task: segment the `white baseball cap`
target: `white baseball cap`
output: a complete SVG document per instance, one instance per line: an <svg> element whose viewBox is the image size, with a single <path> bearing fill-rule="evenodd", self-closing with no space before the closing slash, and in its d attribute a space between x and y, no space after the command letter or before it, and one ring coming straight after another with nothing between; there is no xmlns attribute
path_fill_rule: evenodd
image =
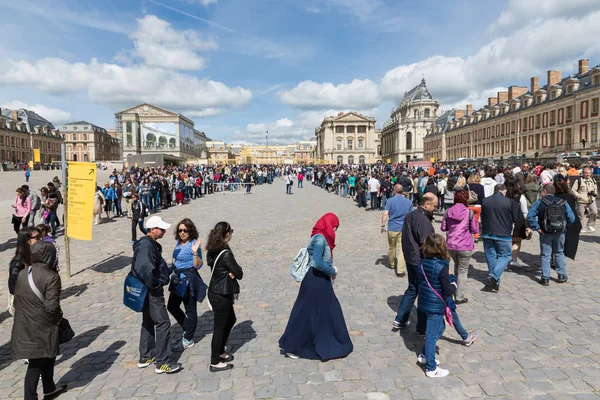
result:
<svg viewBox="0 0 600 400"><path fill-rule="evenodd" d="M166 230L170 228L171 224L168 223L164 221L161 217L157 216L152 216L147 220L145 225L147 229L157 228Z"/></svg>

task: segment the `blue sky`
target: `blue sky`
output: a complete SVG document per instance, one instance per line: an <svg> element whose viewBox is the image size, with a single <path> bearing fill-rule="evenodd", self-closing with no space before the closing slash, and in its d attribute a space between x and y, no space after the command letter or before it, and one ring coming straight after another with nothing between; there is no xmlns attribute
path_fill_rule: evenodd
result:
<svg viewBox="0 0 600 400"><path fill-rule="evenodd" d="M56 124L83 119L112 129L114 112L146 101L189 116L209 137L233 143L264 143L265 131L269 129L271 143L289 143L311 137L322 118L340 111L356 110L375 117L380 128L404 93L425 77L431 93L439 100L443 109L471 104L480 108L487 97L512 84L527 85L531 76L538 76L545 83L547 69L560 69L566 74L575 72L578 58L590 58L590 66L600 64L600 0L493 1L375 0L69 0L0 0L3 17L3 39L0 43L0 107L25 107L39 112Z"/></svg>

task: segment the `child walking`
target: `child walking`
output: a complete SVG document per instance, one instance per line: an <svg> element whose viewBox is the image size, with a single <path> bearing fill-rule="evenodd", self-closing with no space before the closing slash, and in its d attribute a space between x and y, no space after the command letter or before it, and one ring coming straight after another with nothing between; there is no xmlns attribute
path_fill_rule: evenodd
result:
<svg viewBox="0 0 600 400"><path fill-rule="evenodd" d="M456 283L451 283L449 275L449 261L450 257L445 239L440 234L431 234L425 240L421 249L424 259L418 271L418 308L427 315L427 324L424 347L422 352L418 357L417 362L426 364L426 376L433 378L447 377L449 371L438 366L438 362L435 356L436 343L443 333L445 329L446 304L444 300L453 295L456 290Z"/></svg>

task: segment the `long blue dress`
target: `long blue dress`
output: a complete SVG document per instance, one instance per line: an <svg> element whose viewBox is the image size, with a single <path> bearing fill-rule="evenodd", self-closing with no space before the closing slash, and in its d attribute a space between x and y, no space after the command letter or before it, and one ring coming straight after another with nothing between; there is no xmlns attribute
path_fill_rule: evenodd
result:
<svg viewBox="0 0 600 400"><path fill-rule="evenodd" d="M325 268L325 273L315 267L310 267L301 285L298 296L294 305L285 331L279 342L280 348L286 353L291 353L305 359L317 359L322 361L345 357L353 351L353 345L347 329L341 306L334 292L330 275L331 270ZM316 257L315 264L326 263L331 263L329 247L321 235L315 235L308 248L309 252L318 253L323 252L324 256L320 259L321 254L311 257L311 263Z"/></svg>

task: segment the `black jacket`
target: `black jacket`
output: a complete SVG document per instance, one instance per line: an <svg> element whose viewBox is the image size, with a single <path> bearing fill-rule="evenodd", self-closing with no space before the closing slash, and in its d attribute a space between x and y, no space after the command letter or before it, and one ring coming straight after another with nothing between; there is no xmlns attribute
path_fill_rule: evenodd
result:
<svg viewBox="0 0 600 400"><path fill-rule="evenodd" d="M139 219L144 218L147 216L147 206L139 199L132 202L132 218L134 221L138 221Z"/></svg>
<svg viewBox="0 0 600 400"><path fill-rule="evenodd" d="M240 292L238 281L243 278L243 270L238 264L233 254L228 247L218 260L218 264L214 267L214 263L219 253L215 254L209 252L207 255L207 262L211 269L216 268L212 274L209 286L209 290L214 293L225 295L232 295ZM235 279L229 277L228 273L234 273Z"/></svg>
<svg viewBox="0 0 600 400"><path fill-rule="evenodd" d="M426 237L435 232L434 228L431 222L433 215L428 213L419 206L414 210L406 215L404 222L402 232L402 250L406 264L415 266L420 264L422 260L422 256L420 249Z"/></svg>
<svg viewBox="0 0 600 400"><path fill-rule="evenodd" d="M513 201L506 197L501 193L497 193L484 199L481 212L482 230L483 234L506 237L512 236L513 227L513 223L517 221L519 216L520 211L517 202Z"/></svg>
<svg viewBox="0 0 600 400"><path fill-rule="evenodd" d="M133 244L134 250L131 271L132 275L141 281L152 291L154 291L153 295L159 295L162 291L162 286L169 284L169 279L170 269L165 261L162 257L162 246L157 242L148 236L144 236Z"/></svg>
<svg viewBox="0 0 600 400"><path fill-rule="evenodd" d="M23 263L17 258L13 258L9 265L9 274L8 283L9 293L14 295L17 279L20 271L24 269Z"/></svg>
<svg viewBox="0 0 600 400"><path fill-rule="evenodd" d="M413 188L413 184L411 179L407 177L403 176L396 182L401 185L402 185L403 189L403 192L408 193L412 192Z"/></svg>

